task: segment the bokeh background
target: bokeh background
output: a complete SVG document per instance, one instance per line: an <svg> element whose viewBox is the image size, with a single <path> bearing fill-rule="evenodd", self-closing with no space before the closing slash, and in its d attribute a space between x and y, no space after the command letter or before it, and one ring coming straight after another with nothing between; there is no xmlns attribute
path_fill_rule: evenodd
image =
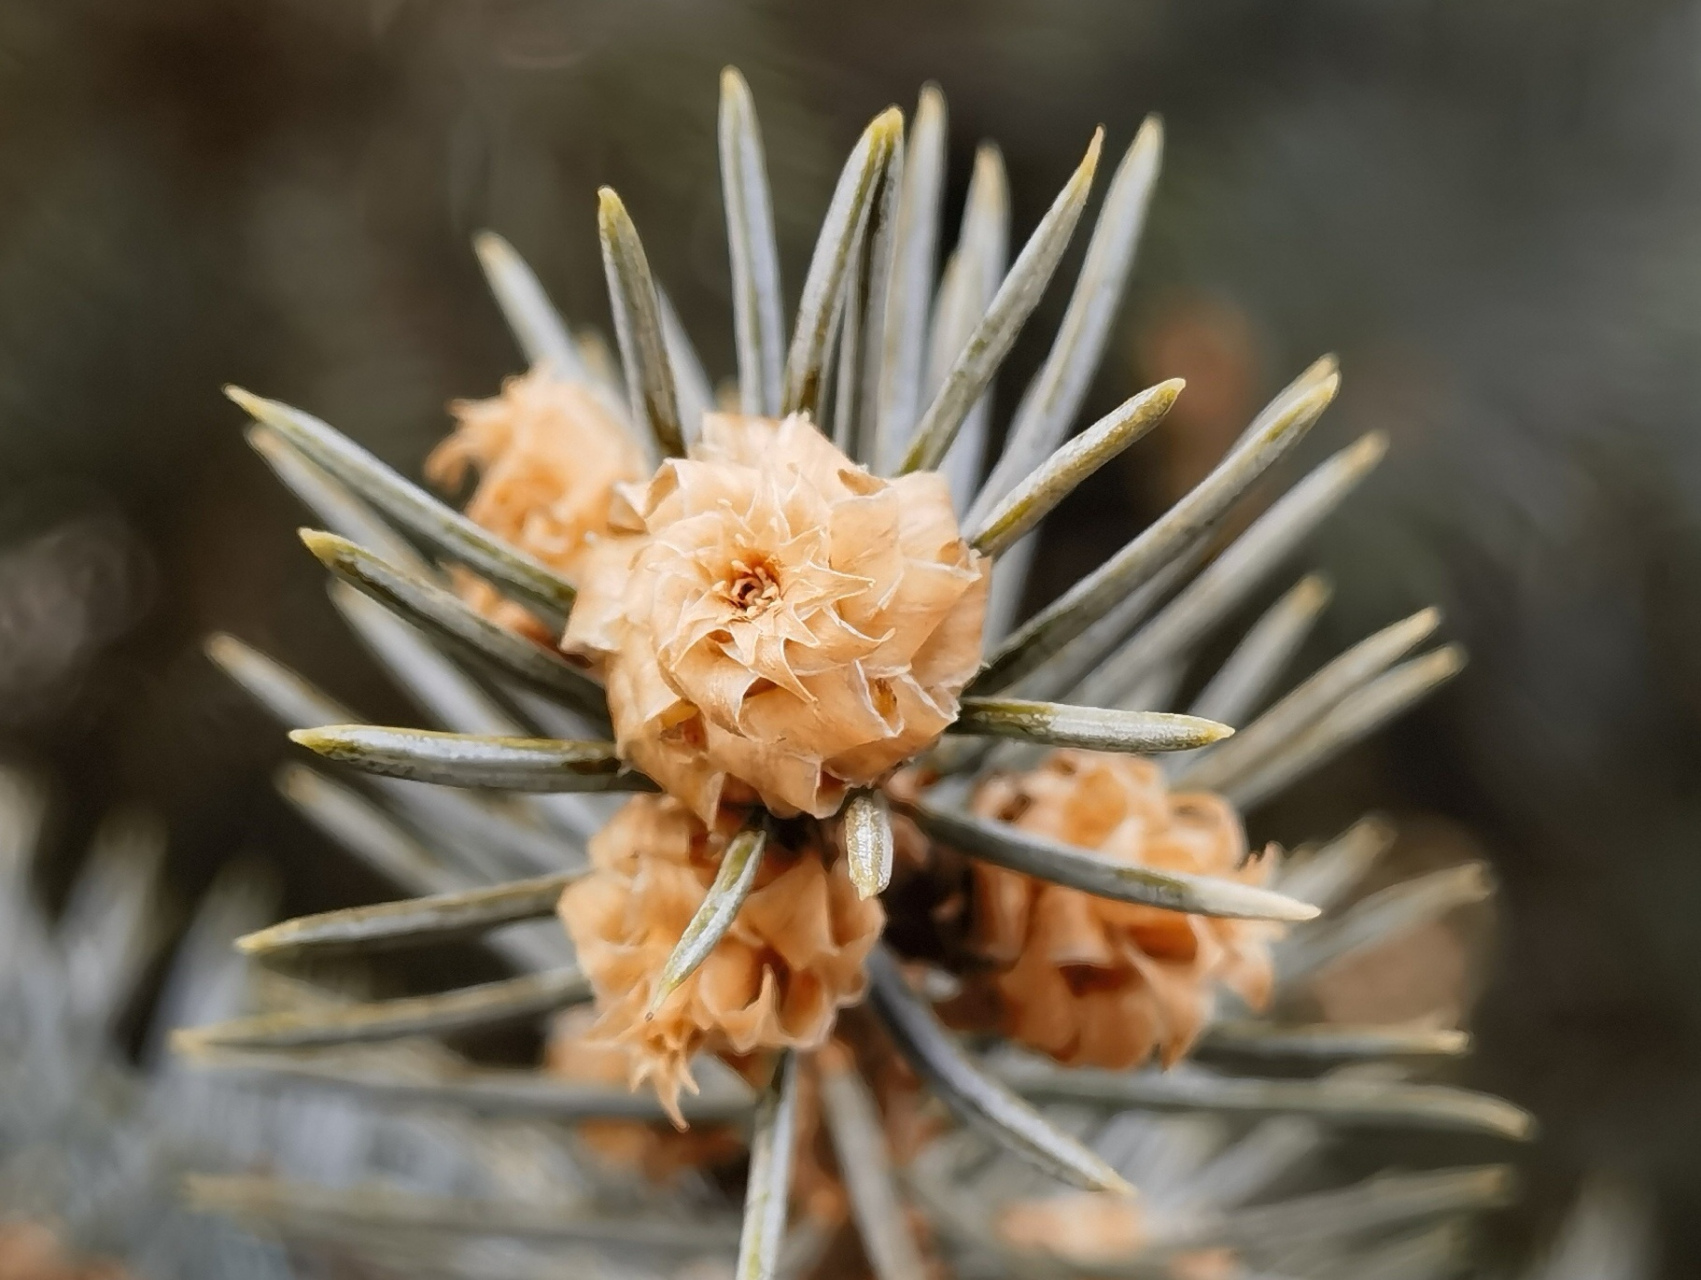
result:
<svg viewBox="0 0 1701 1280"><path fill-rule="evenodd" d="M53 775L61 796L45 893L59 894L101 813L140 803L170 824L172 885L186 904L230 857L255 853L278 868L292 913L382 893L292 817L269 788L284 740L201 656L203 634L225 628L285 658L375 719L409 715L328 610L319 571L291 534L301 515L243 444L226 380L311 408L410 471L446 428L446 400L490 393L519 363L467 246L484 225L514 240L576 322L607 323L592 211L596 184L618 186L711 369L733 366L713 125L719 67L741 66L762 112L788 277L794 291L838 164L865 119L936 78L950 101L955 210L977 141L1003 146L1024 236L1101 121L1118 151L1150 110L1166 117L1167 163L1121 329L1088 413L1163 375L1192 384L1171 422L1051 521L1035 597L1112 548L1203 470L1267 395L1323 350L1341 353L1346 390L1308 447L1312 459L1374 426L1393 436L1392 456L1310 551L1337 586L1311 661L1432 600L1473 655L1468 673L1443 696L1259 815L1255 833L1285 840L1334 830L1371 805L1390 810L1438 852L1485 849L1503 888L1475 1026L1481 1046L1469 1078L1537 1111L1546 1131L1528 1162L1532 1196L1505 1229L1539 1231L1583 1168L1604 1165L1648 1181L1658 1194L1669 1275L1701 1274L1701 556L1701 3L1670 0L874 0L840 5L671 0L11 0L0 6L0 754ZM1005 411L1044 349L1023 345L1002 381ZM1032 328L1048 334L1065 299L1057 289Z"/></svg>

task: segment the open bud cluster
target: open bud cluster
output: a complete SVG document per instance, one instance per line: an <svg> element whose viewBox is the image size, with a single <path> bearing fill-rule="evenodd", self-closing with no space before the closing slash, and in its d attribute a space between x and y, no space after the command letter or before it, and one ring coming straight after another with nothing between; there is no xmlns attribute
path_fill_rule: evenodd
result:
<svg viewBox="0 0 1701 1280"><path fill-rule="evenodd" d="M328 569L410 628L385 630L362 605L356 623L449 731L344 724L299 728L296 742L385 779L528 794L490 805L437 791L395 793L437 858L474 887L442 893L436 864L407 865L428 898L279 925L243 940L260 953L464 934L557 909L576 956L533 932L492 938L528 973L466 991L338 1010L335 1028L313 1018L237 1019L196 1042L291 1045L467 1025L595 999L559 1023L548 1067L586 1085L650 1084L662 1109L593 1087L565 1090L603 1157L661 1178L687 1165L725 1173L732 1116L753 1105L738 1275L779 1275L787 1204L833 1234L853 1216L874 1274L930 1275L933 1240L1096 1270L1164 1249L1162 1224L1125 1200L1139 1176L1047 1116L1052 1102L1132 1105L1170 1085L1124 1069L1178 1061L1213 1020L1217 988L1288 1010L1307 937L1272 1003L1271 940L1319 913L1330 882L1376 853L1351 832L1268 888L1276 857L1250 853L1239 816L1409 705L1459 669L1450 647L1401 661L1436 623L1428 610L1371 636L1272 702L1328 592L1308 578L1268 609L1181 715L1165 709L1200 648L1381 456L1375 435L1331 457L1229 539L1237 505L1308 433L1340 383L1332 356L1317 361L1274 398L1198 485L1106 561L1013 628L1035 530L1050 510L1164 417L1182 383L1161 383L1072 434L1130 269L1162 148L1158 122L1143 126L1106 188L1064 321L983 485L973 485L993 378L1062 261L1092 191L1103 131L1019 251L1007 253L1008 190L996 150L982 149L943 283L933 269L945 150L944 101L928 89L910 129L894 107L872 121L839 174L787 340L763 151L747 86L729 70L719 120L742 414L706 412L713 386L659 286L625 203L604 188L597 219L626 403L508 245L487 233L477 243L491 286L535 368L488 400L454 405L458 425L427 466L445 488L479 474L464 515L446 508L316 417L236 390L262 454L342 535L303 533ZM1090 1194L1016 1204L1002 1219L935 1178L926 1195L948 1232L915 1221L891 1173L961 1156L937 1132L945 1110L1021 1160ZM1406 1030L1257 1025L1237 1018L1214 1027L1213 1042L1271 1053L1453 1052L1451 1041ZM331 702L238 645L214 655L291 722ZM718 1055L757 1095L700 1101L703 1132L681 1135L695 1055ZM1391 1092L1352 1105L1382 1115L1426 1105L1511 1133L1528 1127L1510 1108ZM1178 1280L1238 1273L1239 1247L1159 1258ZM947 1024L1011 1041L1078 1072L992 1052ZM417 651L420 635L476 662L493 687ZM637 792L613 817L582 794L534 805L529 792ZM584 869L552 842L599 824ZM508 860L549 871L545 878L490 885ZM1181 752L1175 793L1148 753ZM1307 1083L1283 1080L1282 1106L1310 1104ZM457 600L418 547L445 562ZM980 1177L953 1163L949 1184Z"/></svg>
<svg viewBox="0 0 1701 1280"><path fill-rule="evenodd" d="M469 515L579 578L580 594L561 645L589 661L605 681L619 751L667 793L633 799L590 843L595 873L565 893L559 912L598 995L599 1020L560 1044L558 1067L651 1082L674 1115L692 1055L705 1049L731 1054L824 1044L838 1009L863 995L863 962L885 925L881 906L858 898L830 836L814 821L834 816L851 786L879 784L938 740L979 662L988 566L960 537L943 477L929 471L883 481L850 461L801 414L782 419L709 414L688 457L666 461L645 481L636 449L588 391L535 374L508 382L500 399L455 406L462 425L432 456L437 476L449 479L471 461L483 469ZM970 950L977 964L950 1013L1068 1063L1116 1067L1181 1056L1204 1026L1218 982L1257 1005L1269 988L1268 925L1199 917L1090 895L970 859ZM1238 815L1212 794L1170 795L1156 766L1137 758L1061 750L1032 773L989 777L973 798L977 814L1136 865L1261 883L1270 865L1249 858ZM728 932L697 971L652 1010L658 976L713 884L722 852L752 803L788 820ZM594 1043L613 1055L588 1061Z"/></svg>

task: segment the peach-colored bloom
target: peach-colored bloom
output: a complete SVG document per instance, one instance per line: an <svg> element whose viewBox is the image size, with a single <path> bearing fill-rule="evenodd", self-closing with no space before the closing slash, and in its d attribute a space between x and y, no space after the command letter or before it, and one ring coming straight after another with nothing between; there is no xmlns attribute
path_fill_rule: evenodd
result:
<svg viewBox="0 0 1701 1280"><path fill-rule="evenodd" d="M1257 1007L1267 999L1272 977L1268 946L1278 927L1266 923L1205 917L1104 899L971 860L972 894L970 945L989 971L970 980L958 1010L986 1009L1008 1036L1067 1064L1122 1068L1139 1064L1157 1047L1166 1066L1185 1053L1209 1018L1215 984L1223 984ZM1274 858L1248 859L1243 826L1228 802L1213 794L1170 794L1156 765L1135 757L1060 750L1032 773L991 778L976 791L974 811L1044 836L1137 865L1262 883Z"/></svg>
<svg viewBox="0 0 1701 1280"><path fill-rule="evenodd" d="M457 430L437 446L426 462L427 477L443 486L458 486L470 466L481 478L465 512L475 522L576 581L586 549L607 534L614 485L644 476L647 462L637 443L585 386L559 380L541 367L507 380L497 398L453 402ZM475 580L468 599L498 621L530 631L529 614L504 601L488 586Z"/></svg>
<svg viewBox="0 0 1701 1280"><path fill-rule="evenodd" d="M665 999L653 1018L644 1017L656 979L713 881L722 850L738 824L738 814L726 814L714 832L706 830L681 803L668 796L640 796L630 800L589 843L594 872L565 890L558 909L598 1000L597 1036L629 1047L631 1084L651 1079L662 1102L676 1114L680 1086L693 1087L688 1061L700 1050L740 1054L785 1047L811 1049L825 1042L839 1008L861 998L866 986L864 961L880 935L885 915L878 901L859 898L840 858L820 842L812 824L800 824L769 841L754 887L728 932L699 968Z"/></svg>
<svg viewBox="0 0 1701 1280"><path fill-rule="evenodd" d="M669 1126L622 1120L585 1121L576 1127L581 1139L610 1166L639 1172L652 1181L666 1182L684 1171L728 1164L742 1155L746 1145L736 1130L720 1124L682 1133ZM561 1014L553 1021L545 1052L545 1068L550 1074L565 1080L604 1084L625 1084L631 1073L631 1047L596 1038L591 1029L597 1013L583 1006Z"/></svg>
<svg viewBox="0 0 1701 1280"><path fill-rule="evenodd" d="M986 592L985 561L960 538L944 478L932 472L880 480L854 464L800 415L781 420L710 414L690 459L669 461L646 485L622 487L611 521L634 536L606 541L594 550L562 647L593 659L603 670L621 753L708 822L721 801L758 797L776 814L831 816L849 786L866 785L931 745L956 715L959 694L978 666Z"/></svg>

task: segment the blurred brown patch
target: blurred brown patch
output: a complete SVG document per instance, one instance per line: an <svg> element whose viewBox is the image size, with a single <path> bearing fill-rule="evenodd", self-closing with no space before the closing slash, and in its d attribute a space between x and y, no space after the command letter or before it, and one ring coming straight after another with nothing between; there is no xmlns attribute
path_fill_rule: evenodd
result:
<svg viewBox="0 0 1701 1280"><path fill-rule="evenodd" d="M1347 1024L1385 1024L1416 1021L1451 1027L1465 1022L1483 986L1494 921L1492 900L1461 907L1324 967L1308 985L1323 1020ZM1430 814L1400 820L1400 838L1366 886L1372 891L1400 881L1468 863L1487 860L1486 851L1465 827Z"/></svg>
<svg viewBox="0 0 1701 1280"><path fill-rule="evenodd" d="M1156 436L1161 453L1157 496L1166 506L1182 496L1210 471L1247 425L1256 406L1264 344L1245 310L1228 299L1200 294L1177 294L1160 304L1134 338L1133 362L1143 386L1178 376L1187 384Z"/></svg>
<svg viewBox="0 0 1701 1280"><path fill-rule="evenodd" d="M74 1260L65 1250L56 1232L46 1225L28 1220L0 1224L0 1280L123 1280L128 1275L118 1264L105 1260Z"/></svg>
<svg viewBox="0 0 1701 1280"><path fill-rule="evenodd" d="M1445 921L1428 923L1389 943L1364 951L1324 969L1313 981L1312 990L1325 1020L1345 1024L1398 1023L1422 1019L1443 1026L1455 1026L1463 1016L1468 970L1466 950L1456 930Z"/></svg>

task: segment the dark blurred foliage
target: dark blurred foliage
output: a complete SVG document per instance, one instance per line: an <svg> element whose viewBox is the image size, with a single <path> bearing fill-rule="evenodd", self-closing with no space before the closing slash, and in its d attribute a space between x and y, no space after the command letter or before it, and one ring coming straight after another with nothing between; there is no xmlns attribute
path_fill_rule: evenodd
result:
<svg viewBox="0 0 1701 1280"><path fill-rule="evenodd" d="M936 77L949 97L958 198L977 139L1004 147L1024 233L1101 121L1120 147L1150 109L1166 115L1168 160L1121 341L1092 409L1144 378L1188 372L1201 403L1068 505L1042 553L1037 583L1065 581L1201 468L1262 397L1324 349L1342 353L1347 390L1310 447L1312 457L1373 426L1392 432L1396 450L1314 552L1338 588L1315 658L1432 599L1474 656L1456 689L1256 818L1279 839L1332 830L1370 804L1463 822L1489 847L1503 880L1503 927L1479 1027L1478 1080L1541 1113L1549 1131L1530 1163L1537 1218L1585 1164L1612 1164L1657 1180L1673 1276L1701 1271L1701 774L1701 4L1628 0L943 0L794 6L723 0L8 0L0 14L0 733L12 753L59 776L67 850L112 801L146 801L170 819L180 892L197 892L228 856L258 848L280 863L295 911L380 892L292 820L268 788L283 740L199 655L204 632L226 628L288 659L375 719L409 716L328 612L317 569L290 536L301 515L246 450L219 383L234 380L317 411L410 470L443 427L446 399L490 392L517 361L466 244L486 224L515 240L577 323L606 323L592 212L597 183L620 188L711 369L732 364L713 132L718 67L740 64L760 103L793 289L836 167L862 121ZM1006 406L1041 352L1023 346L1003 381Z"/></svg>

